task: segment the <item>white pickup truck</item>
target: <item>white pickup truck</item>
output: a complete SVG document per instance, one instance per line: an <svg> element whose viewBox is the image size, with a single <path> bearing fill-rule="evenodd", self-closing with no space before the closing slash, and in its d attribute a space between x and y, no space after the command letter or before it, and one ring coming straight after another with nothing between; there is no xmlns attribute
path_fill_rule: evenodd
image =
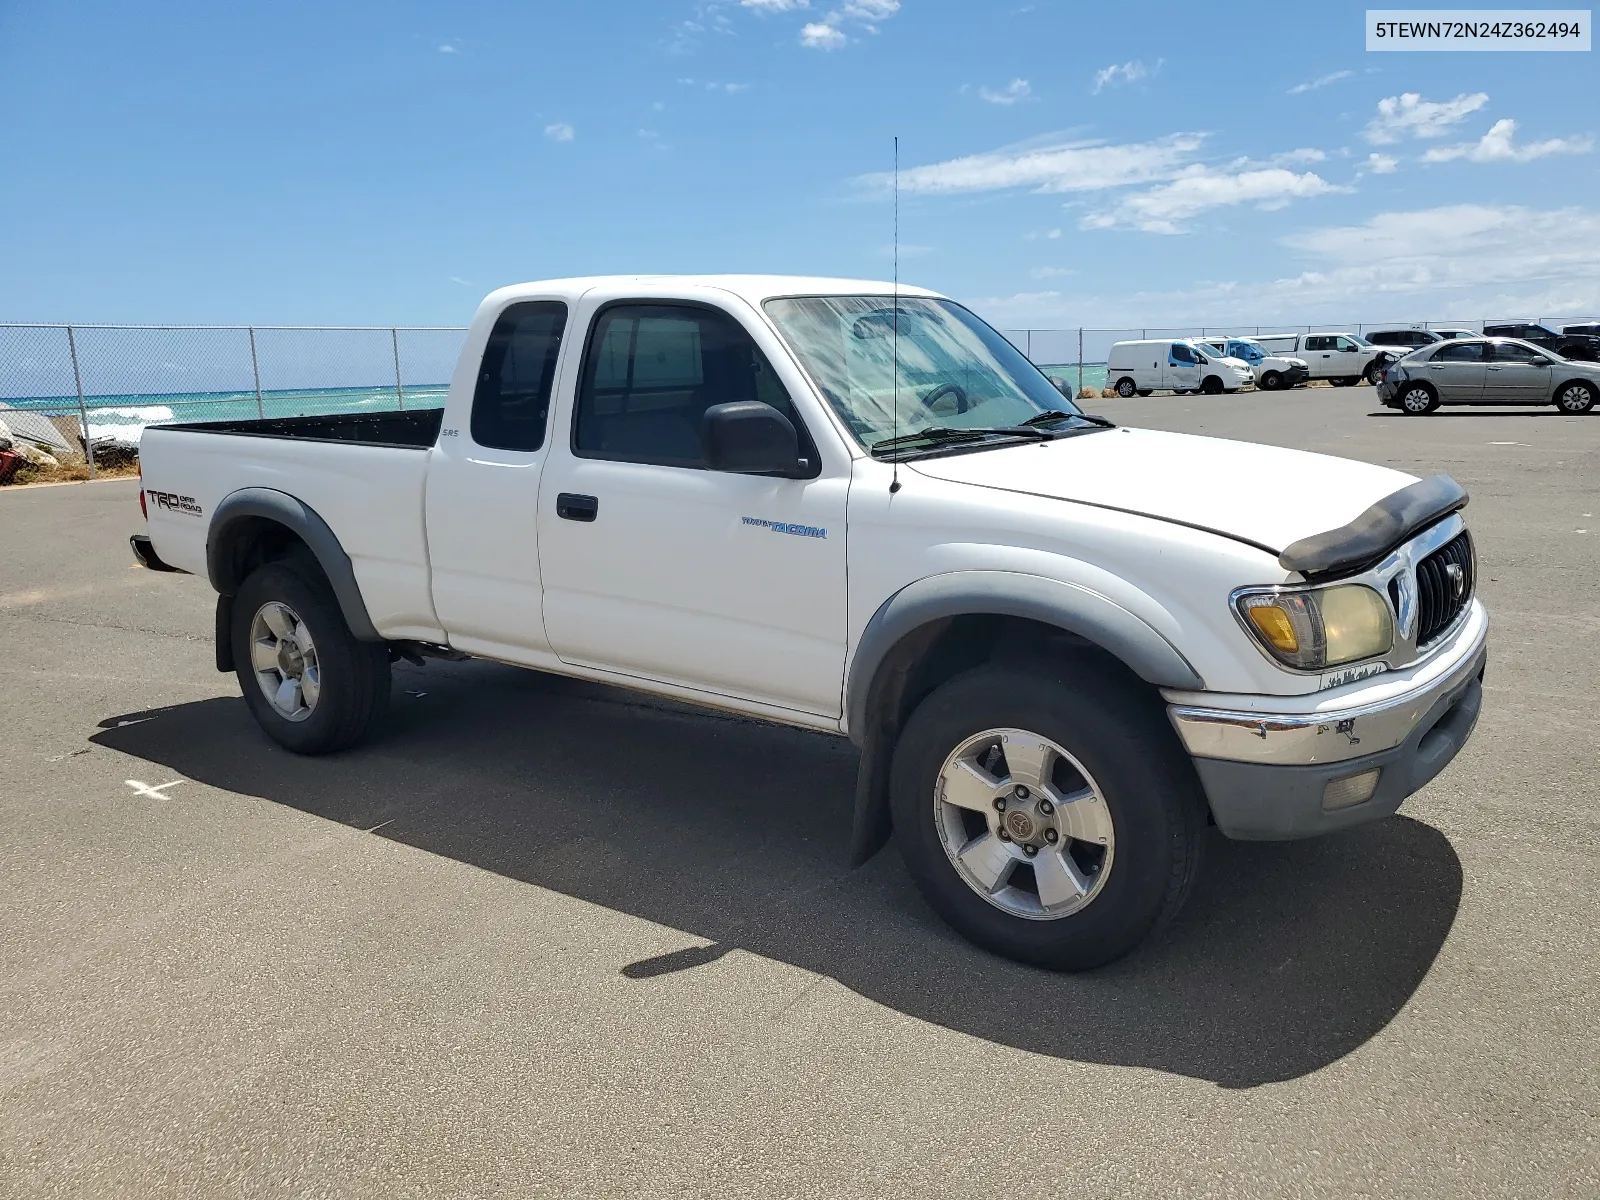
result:
<svg viewBox="0 0 1600 1200"><path fill-rule="evenodd" d="M1386 816L1445 767L1470 735L1480 708L1487 626L1457 483L1299 451L1120 427L1078 411L1001 336L964 308L929 291L858 281L777 277L632 277L556 280L497 290L478 309L442 411L162 426L143 435L144 563L206 575L217 594L217 667L236 673L248 706L270 737L301 754L341 750L363 738L386 707L394 658L475 656L610 683L852 739L861 749L852 852L864 860L892 835L930 904L963 934L998 953L1060 969L1092 968L1126 953L1184 902L1213 823L1230 838L1277 839L1315 835Z"/></svg>

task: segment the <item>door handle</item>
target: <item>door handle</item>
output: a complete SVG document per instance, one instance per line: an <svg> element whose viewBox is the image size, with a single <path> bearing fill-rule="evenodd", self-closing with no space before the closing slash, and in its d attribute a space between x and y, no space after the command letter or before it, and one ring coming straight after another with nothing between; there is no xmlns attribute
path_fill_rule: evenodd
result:
<svg viewBox="0 0 1600 1200"><path fill-rule="evenodd" d="M1492 365L1486 368L1491 371L1498 371L1502 369L1502 366Z"/></svg>
<svg viewBox="0 0 1600 1200"><path fill-rule="evenodd" d="M563 519L586 522L592 522L597 518L598 500L595 496L567 493L559 493L556 502L557 516Z"/></svg>

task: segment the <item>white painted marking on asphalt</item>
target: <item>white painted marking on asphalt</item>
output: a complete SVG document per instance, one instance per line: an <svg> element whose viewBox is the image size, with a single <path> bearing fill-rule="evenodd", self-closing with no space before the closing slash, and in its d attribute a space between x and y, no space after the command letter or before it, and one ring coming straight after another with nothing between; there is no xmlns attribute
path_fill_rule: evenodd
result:
<svg viewBox="0 0 1600 1200"><path fill-rule="evenodd" d="M1526 448L1531 448L1530 444L1512 441L1495 441L1487 444L1494 446L1520 446Z"/></svg>
<svg viewBox="0 0 1600 1200"><path fill-rule="evenodd" d="M134 790L136 795L149 798L166 799L171 798L164 794L167 789L185 781L181 779L172 781L161 785L152 786L136 780L130 779L124 782Z"/></svg>

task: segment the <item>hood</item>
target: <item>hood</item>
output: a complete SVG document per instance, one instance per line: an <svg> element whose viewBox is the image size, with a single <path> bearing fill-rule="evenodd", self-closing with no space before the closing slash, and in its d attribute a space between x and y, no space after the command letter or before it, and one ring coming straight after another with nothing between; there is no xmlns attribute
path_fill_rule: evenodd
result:
<svg viewBox="0 0 1600 1200"><path fill-rule="evenodd" d="M1415 481L1415 477L1391 469L1335 457L1251 443L1191 435L1122 427L1055 440L915 461L904 467L941 480L1116 509L1197 527L1268 548L1274 555L1299 539L1343 526L1381 499Z"/></svg>

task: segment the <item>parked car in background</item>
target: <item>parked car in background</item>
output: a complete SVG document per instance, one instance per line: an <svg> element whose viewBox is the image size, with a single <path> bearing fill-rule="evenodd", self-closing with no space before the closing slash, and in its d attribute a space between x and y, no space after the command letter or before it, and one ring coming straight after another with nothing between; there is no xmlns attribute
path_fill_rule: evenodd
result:
<svg viewBox="0 0 1600 1200"><path fill-rule="evenodd" d="M1108 355L1107 380L1120 396L1147 395L1156 390L1169 390L1180 393L1199 391L1208 394L1232 392L1253 381L1250 369L1245 363L1216 356L1187 340L1154 339L1126 341L1113 344Z"/></svg>
<svg viewBox="0 0 1600 1200"><path fill-rule="evenodd" d="M1595 362L1600 360L1600 336L1580 333L1558 333L1541 324L1529 323L1485 324L1483 336L1521 339L1564 358Z"/></svg>
<svg viewBox="0 0 1600 1200"><path fill-rule="evenodd" d="M1569 415L1588 412L1600 397L1600 365L1563 359L1527 341L1505 338L1464 338L1439 342L1436 346L1420 349L1387 367L1378 385L1379 402L1409 415L1430 414L1442 405L1503 404L1553 405Z"/></svg>
<svg viewBox="0 0 1600 1200"><path fill-rule="evenodd" d="M1400 355L1395 350L1374 346L1358 335L1347 332L1322 332L1324 333L1260 335L1255 340L1272 353L1282 356L1294 356L1306 362L1310 379L1326 379L1339 386L1350 386L1365 380L1375 383L1383 367Z"/></svg>
<svg viewBox="0 0 1600 1200"><path fill-rule="evenodd" d="M1569 335L1575 334L1600 336L1600 323L1565 324L1562 329L1563 333Z"/></svg>
<svg viewBox="0 0 1600 1200"><path fill-rule="evenodd" d="M1271 355L1256 341L1246 338L1204 338L1194 343L1201 348L1243 362L1251 371L1256 386L1262 390L1275 390L1292 387L1305 382L1310 376L1305 360Z"/></svg>
<svg viewBox="0 0 1600 1200"><path fill-rule="evenodd" d="M1407 328L1372 331L1363 335L1371 345L1386 347L1399 347L1407 350L1434 343L1443 340L1442 335L1434 331L1423 329Z"/></svg>
<svg viewBox="0 0 1600 1200"><path fill-rule="evenodd" d="M1468 338L1480 336L1476 331L1467 328L1445 327L1431 329L1431 332L1438 334L1441 338L1447 340L1459 338Z"/></svg>

